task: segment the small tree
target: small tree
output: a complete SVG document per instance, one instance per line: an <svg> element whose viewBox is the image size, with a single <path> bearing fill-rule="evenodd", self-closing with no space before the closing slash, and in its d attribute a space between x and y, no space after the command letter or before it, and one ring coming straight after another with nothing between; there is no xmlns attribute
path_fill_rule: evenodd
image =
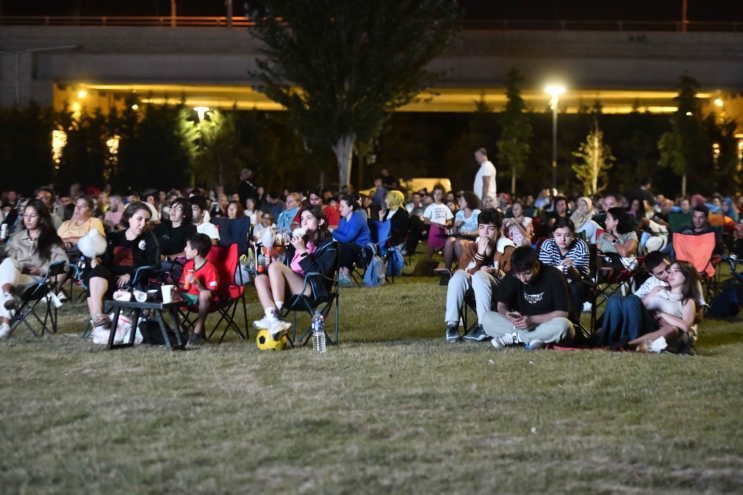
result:
<svg viewBox="0 0 743 495"><path fill-rule="evenodd" d="M580 160L572 166L578 180L582 182L585 195L593 195L605 189L608 184L607 175L607 171L612 168L615 158L611 153L611 148L603 143L603 134L599 129L597 120L595 121L593 130L589 134L585 142L581 144L579 150L572 154Z"/></svg>
<svg viewBox="0 0 743 495"><path fill-rule="evenodd" d="M525 80L523 76L516 68L512 68L506 75L506 94L508 101L501 118L502 133L497 143L498 151L498 162L506 167L502 174L511 177L511 194L515 196L516 184L516 177L524 172L530 151L530 142L532 138L532 127L525 112L526 106L520 94L520 86Z"/></svg>
<svg viewBox="0 0 743 495"><path fill-rule="evenodd" d="M700 117L700 107L695 94L699 88L698 82L686 75L680 77L679 92L675 100L677 104L677 109L670 118L672 129L661 136L658 145L660 156L659 167L670 167L675 174L682 177L682 195L686 195L687 175L694 164L702 166L708 161L704 151L704 140Z"/></svg>
<svg viewBox="0 0 743 495"><path fill-rule="evenodd" d="M336 156L340 187L349 183L353 149L357 139L366 144L376 138L394 110L410 102L433 84L440 74L426 70L427 64L445 49L459 29L457 3L452 0L327 0L323 1L261 0L260 4L266 11L252 14L255 24L252 34L263 43L262 52L266 58L257 60L258 71L252 73L260 82L260 89L270 98L287 108L292 125L309 141L332 148Z"/></svg>

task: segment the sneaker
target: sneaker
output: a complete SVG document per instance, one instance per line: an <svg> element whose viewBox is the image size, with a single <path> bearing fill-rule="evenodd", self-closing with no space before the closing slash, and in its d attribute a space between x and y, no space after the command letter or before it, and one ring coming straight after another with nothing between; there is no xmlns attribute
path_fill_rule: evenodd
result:
<svg viewBox="0 0 743 495"><path fill-rule="evenodd" d="M538 339L533 339L524 347L527 349L543 349L546 343Z"/></svg>
<svg viewBox="0 0 743 495"><path fill-rule="evenodd" d="M592 308L592 303L587 301L585 303L584 301L582 312L591 312Z"/></svg>
<svg viewBox="0 0 743 495"><path fill-rule="evenodd" d="M64 292L59 292L57 295L57 297L58 301L62 302L68 299Z"/></svg>
<svg viewBox="0 0 743 495"><path fill-rule="evenodd" d="M501 349L510 346L516 345L521 343L517 333L513 332L515 333L509 334L505 334L499 337L494 338L491 342L493 346L497 349Z"/></svg>
<svg viewBox="0 0 743 495"><path fill-rule="evenodd" d="M265 315L262 319L253 322L253 327L260 330L263 329L269 329L278 319L277 314Z"/></svg>
<svg viewBox="0 0 743 495"><path fill-rule="evenodd" d="M0 297L0 302L4 309L5 316L11 319L15 316L15 311L18 307L18 301L16 297L11 293L3 293Z"/></svg>
<svg viewBox="0 0 743 495"><path fill-rule="evenodd" d="M268 330L271 334L272 338L276 341L280 340L283 336L287 334L288 329L292 327L291 323L286 322L282 320L277 319Z"/></svg>
<svg viewBox="0 0 743 495"><path fill-rule="evenodd" d="M12 332L11 326L7 323L2 323L0 326L0 340L5 340L9 338L11 336Z"/></svg>
<svg viewBox="0 0 743 495"><path fill-rule="evenodd" d="M479 325L470 333L465 335L462 339L468 342L481 342L489 338L488 333L487 335L481 325Z"/></svg>
<svg viewBox="0 0 743 495"><path fill-rule="evenodd" d="M457 325L448 325L446 329L446 338L447 342L457 342L460 340L460 336Z"/></svg>
<svg viewBox="0 0 743 495"><path fill-rule="evenodd" d="M352 285L352 281L350 277L339 276L339 284L344 286L348 286Z"/></svg>
<svg viewBox="0 0 743 495"><path fill-rule="evenodd" d="M200 346L201 344L201 335L196 333L195 333L190 336L190 337L186 345L187 348L192 348L192 347L196 348Z"/></svg>

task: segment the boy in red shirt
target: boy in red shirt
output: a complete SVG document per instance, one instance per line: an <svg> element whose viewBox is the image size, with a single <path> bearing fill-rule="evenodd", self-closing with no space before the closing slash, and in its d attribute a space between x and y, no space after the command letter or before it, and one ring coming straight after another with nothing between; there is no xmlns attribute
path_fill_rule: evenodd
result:
<svg viewBox="0 0 743 495"><path fill-rule="evenodd" d="M188 239L184 253L188 261L185 265L178 289L180 294L190 307L198 304L198 317L193 333L188 342L187 347L194 347L200 345L205 322L213 299L219 286L219 275L216 268L206 257L212 246L211 240L207 235L198 233L193 235Z"/></svg>

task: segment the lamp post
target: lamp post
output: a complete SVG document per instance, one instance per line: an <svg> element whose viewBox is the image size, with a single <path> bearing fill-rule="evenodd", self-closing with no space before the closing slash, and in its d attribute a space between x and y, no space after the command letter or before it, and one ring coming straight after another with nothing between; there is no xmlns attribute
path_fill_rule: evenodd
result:
<svg viewBox="0 0 743 495"><path fill-rule="evenodd" d="M564 93L565 88L561 86L548 86L545 91L552 96L550 103L553 114L553 142L552 165L552 185L553 191L556 191L557 179L556 175L557 159L557 113L559 98L560 94Z"/></svg>

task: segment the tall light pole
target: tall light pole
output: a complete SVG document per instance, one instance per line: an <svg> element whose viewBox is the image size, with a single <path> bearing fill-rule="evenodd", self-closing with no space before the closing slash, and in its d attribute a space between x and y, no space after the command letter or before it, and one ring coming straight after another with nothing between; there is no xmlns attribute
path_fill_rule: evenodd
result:
<svg viewBox="0 0 743 495"><path fill-rule="evenodd" d="M552 185L553 191L557 189L557 176L556 172L557 166L557 113L560 94L564 93L565 88L561 86L548 86L545 91L552 96L550 103L553 114L553 142L552 165Z"/></svg>

